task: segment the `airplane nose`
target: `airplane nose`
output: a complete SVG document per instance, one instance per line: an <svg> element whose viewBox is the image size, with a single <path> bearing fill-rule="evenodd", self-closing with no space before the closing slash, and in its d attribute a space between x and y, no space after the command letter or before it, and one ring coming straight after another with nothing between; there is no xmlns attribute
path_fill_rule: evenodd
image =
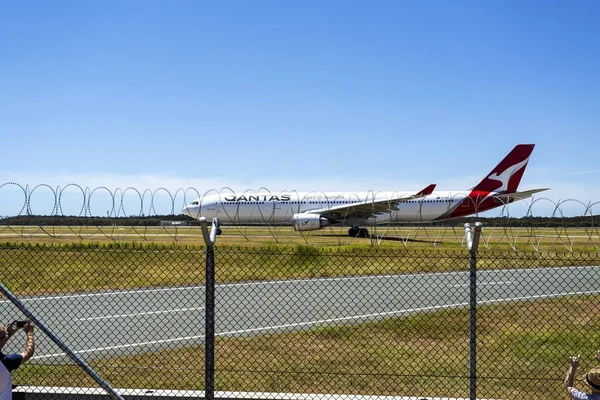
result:
<svg viewBox="0 0 600 400"><path fill-rule="evenodd" d="M189 216L190 216L189 214L189 210L187 206L186 206L182 209L181 214L183 214Z"/></svg>

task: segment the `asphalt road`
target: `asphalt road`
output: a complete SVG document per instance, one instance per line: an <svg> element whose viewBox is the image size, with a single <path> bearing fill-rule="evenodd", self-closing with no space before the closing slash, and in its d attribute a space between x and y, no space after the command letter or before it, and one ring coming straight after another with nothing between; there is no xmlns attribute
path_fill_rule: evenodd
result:
<svg viewBox="0 0 600 400"><path fill-rule="evenodd" d="M341 324L353 324L415 313L469 306L469 272L439 273L270 281L218 285L216 289L216 333L220 336L245 336L306 329ZM23 303L57 335L87 360L98 357L122 355L201 343L204 341L204 286L189 287L155 288L108 292L22 298ZM512 301L532 301L558 297L600 293L600 266L576 267L478 271L478 304L491 304ZM43 333L37 328L35 362L56 362L64 359L64 352ZM22 314L8 299L0 302L0 311L5 322L23 318ZM24 343L24 334L20 333L9 341L3 352L21 351Z"/></svg>

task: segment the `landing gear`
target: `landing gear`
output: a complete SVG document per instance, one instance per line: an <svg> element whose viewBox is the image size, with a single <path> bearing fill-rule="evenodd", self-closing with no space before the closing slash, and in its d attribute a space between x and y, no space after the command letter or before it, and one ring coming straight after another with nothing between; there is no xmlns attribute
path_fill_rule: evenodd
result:
<svg viewBox="0 0 600 400"><path fill-rule="evenodd" d="M222 233L222 232L221 228L218 228L216 233L217 235L221 235Z"/></svg>
<svg viewBox="0 0 600 400"><path fill-rule="evenodd" d="M365 228L357 228L353 227L348 230L348 232L349 236L354 237L368 238L369 236L368 230Z"/></svg>

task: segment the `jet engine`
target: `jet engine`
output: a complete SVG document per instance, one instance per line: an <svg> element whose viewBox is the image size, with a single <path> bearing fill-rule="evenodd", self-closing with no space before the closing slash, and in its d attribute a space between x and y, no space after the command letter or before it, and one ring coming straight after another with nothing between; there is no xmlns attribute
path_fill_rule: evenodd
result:
<svg viewBox="0 0 600 400"><path fill-rule="evenodd" d="M317 230L325 227L331 224L329 220L317 214L303 213L293 214L292 222L293 220L293 226L295 231L306 231Z"/></svg>

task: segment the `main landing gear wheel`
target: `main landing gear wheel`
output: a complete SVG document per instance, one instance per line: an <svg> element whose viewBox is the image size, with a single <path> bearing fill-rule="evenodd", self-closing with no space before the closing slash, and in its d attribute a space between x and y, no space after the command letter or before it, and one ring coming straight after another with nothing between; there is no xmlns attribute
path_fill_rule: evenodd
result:
<svg viewBox="0 0 600 400"><path fill-rule="evenodd" d="M351 228L348 231L349 236L354 237L368 238L369 236L368 229L364 228L353 228L355 227Z"/></svg>

